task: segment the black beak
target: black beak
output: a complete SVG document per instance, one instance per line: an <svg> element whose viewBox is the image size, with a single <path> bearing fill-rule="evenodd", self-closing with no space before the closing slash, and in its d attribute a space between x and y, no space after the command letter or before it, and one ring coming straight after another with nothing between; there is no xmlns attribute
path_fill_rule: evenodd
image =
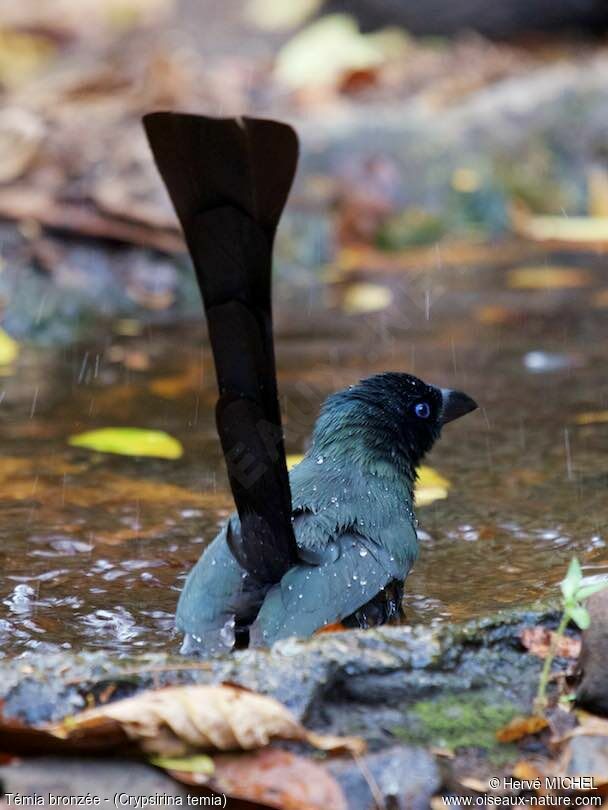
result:
<svg viewBox="0 0 608 810"><path fill-rule="evenodd" d="M441 416L441 423L445 424L461 417L474 410L478 407L477 403L470 397L462 392L450 389L441 389L443 404Z"/></svg>

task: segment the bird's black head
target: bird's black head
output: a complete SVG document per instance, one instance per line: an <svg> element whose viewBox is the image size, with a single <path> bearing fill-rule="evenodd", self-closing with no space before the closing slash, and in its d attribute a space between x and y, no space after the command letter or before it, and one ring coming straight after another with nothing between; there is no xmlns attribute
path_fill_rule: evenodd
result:
<svg viewBox="0 0 608 810"><path fill-rule="evenodd" d="M439 436L443 425L477 408L475 401L462 392L439 388L428 384L416 377L405 373L388 372L369 377L354 385L329 397L325 402L316 426L313 440L315 451L334 452L354 458L358 461L372 467L388 463L400 469L414 479L417 465Z"/></svg>

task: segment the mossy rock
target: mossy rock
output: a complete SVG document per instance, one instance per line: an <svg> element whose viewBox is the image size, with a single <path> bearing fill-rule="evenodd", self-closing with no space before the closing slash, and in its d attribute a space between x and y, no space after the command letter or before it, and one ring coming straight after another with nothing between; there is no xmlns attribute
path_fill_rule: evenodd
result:
<svg viewBox="0 0 608 810"><path fill-rule="evenodd" d="M391 729L392 733L401 740L410 744L441 748L456 752L462 749L476 749L484 751L492 763L498 765L513 760L517 751L516 746L501 744L495 734L521 712L515 704L505 701L493 692L476 692L469 695L459 693L442 695L436 699L419 701L408 709L404 725Z"/></svg>

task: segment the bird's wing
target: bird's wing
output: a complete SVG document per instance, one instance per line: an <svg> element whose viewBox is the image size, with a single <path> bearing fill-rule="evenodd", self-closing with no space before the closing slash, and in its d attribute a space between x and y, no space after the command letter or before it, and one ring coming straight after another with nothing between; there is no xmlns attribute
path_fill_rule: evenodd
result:
<svg viewBox="0 0 608 810"><path fill-rule="evenodd" d="M406 577L407 571L396 565L388 550L354 533L341 535L337 540L341 549L337 559L318 565L300 564L289 571L278 584L270 589L250 631L250 644L258 646L268 646L279 639L291 636L308 636L324 626L337 622L354 613L373 598L394 579Z"/></svg>
<svg viewBox="0 0 608 810"><path fill-rule="evenodd" d="M232 490L243 530L229 538L230 549L243 567L262 582L277 582L298 558L291 523L291 501L278 404L271 315L271 259L274 236L294 175L298 156L297 136L288 125L257 119L218 119L159 111L145 116L144 123L150 146L181 223L203 297L219 387L216 417Z"/></svg>

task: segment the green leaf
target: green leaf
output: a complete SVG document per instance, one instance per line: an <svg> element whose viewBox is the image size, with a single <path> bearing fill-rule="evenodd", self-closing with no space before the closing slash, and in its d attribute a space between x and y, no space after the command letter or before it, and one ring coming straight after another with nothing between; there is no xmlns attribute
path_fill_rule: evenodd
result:
<svg viewBox="0 0 608 810"><path fill-rule="evenodd" d="M582 579L582 572L580 564L577 558L573 557L569 566L567 574L565 578L561 583L562 594L566 600L572 599L579 587Z"/></svg>
<svg viewBox="0 0 608 810"><path fill-rule="evenodd" d="M214 774L215 766L212 758L205 755L196 755L188 757L153 757L149 760L152 764L166 770L210 775Z"/></svg>
<svg viewBox="0 0 608 810"><path fill-rule="evenodd" d="M589 627L591 622L589 613L586 608L581 605L576 605L567 609L567 612L570 618L581 630L585 630Z"/></svg>
<svg viewBox="0 0 608 810"><path fill-rule="evenodd" d="M588 585L584 585L579 588L576 594L576 598L582 602L594 594L608 588L608 580L604 580L599 582L591 583Z"/></svg>
<svg viewBox="0 0 608 810"><path fill-rule="evenodd" d="M176 459L181 457L183 453L183 448L180 442L163 431L159 431L125 427L103 428L75 435L70 436L68 440L70 445L89 449L104 453L111 453L130 456L142 456L169 459Z"/></svg>

